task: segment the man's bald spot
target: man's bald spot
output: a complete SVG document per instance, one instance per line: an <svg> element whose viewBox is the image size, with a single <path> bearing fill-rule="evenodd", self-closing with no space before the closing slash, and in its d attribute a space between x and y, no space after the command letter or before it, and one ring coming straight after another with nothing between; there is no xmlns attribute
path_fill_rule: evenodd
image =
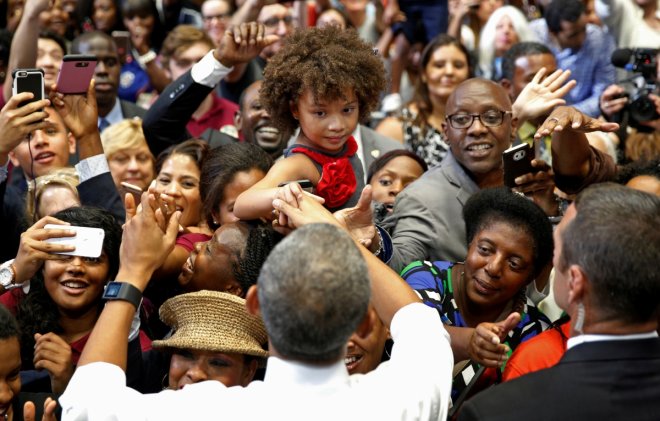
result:
<svg viewBox="0 0 660 421"><path fill-rule="evenodd" d="M501 111L511 111L512 104L507 92L501 85L490 80L479 78L472 78L466 80L457 86L457 87L450 95L447 101L446 110L446 115L453 113L456 109L460 107L459 101L468 93L475 93L482 96L486 95L499 104Z"/></svg>

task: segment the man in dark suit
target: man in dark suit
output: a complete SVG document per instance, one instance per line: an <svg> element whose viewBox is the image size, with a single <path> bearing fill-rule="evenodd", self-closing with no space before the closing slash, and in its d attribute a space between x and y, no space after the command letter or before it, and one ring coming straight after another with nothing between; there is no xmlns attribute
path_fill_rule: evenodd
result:
<svg viewBox="0 0 660 421"><path fill-rule="evenodd" d="M254 58L267 46L278 40L276 36L265 37L262 41L256 42L256 23L252 22L235 28L243 28L243 34L248 32L253 44L248 48L239 48L233 36L226 34L218 48L211 51L191 68L168 86L154 103L145 116L143 124L143 131L148 144L153 154L157 155L170 145L179 143L191 137L185 127L192 114L223 78L227 76L234 67ZM258 90L261 82L256 82L248 88L239 101L239 115L233 120L241 132L245 141L258 144L274 158L281 156L284 147L281 133L267 124L271 118L261 112L258 102ZM238 140L229 134L221 132L216 129L207 129L201 136L213 146Z"/></svg>
<svg viewBox="0 0 660 421"><path fill-rule="evenodd" d="M115 42L109 35L99 31L83 33L73 41L71 48L72 54L84 54L95 55L98 61L95 70L94 77L97 103L98 107L98 122L99 130L102 131L108 126L129 118L138 117L142 118L146 111L133 103L118 99L121 65Z"/></svg>
<svg viewBox="0 0 660 421"><path fill-rule="evenodd" d="M658 312L660 301L660 277L657 265L660 248L660 197L614 184L605 183L590 187L580 194L555 231L555 272L554 289L556 302L571 316L571 334L565 354L556 366L530 374L483 392L464 404L458 420L548 420L565 419L588 420L657 420L660 413L660 341L658 335Z"/></svg>

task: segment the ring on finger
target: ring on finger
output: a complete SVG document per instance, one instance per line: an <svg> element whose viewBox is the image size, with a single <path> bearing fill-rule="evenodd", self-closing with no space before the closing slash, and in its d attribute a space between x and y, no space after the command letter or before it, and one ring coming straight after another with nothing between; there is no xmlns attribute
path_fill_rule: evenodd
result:
<svg viewBox="0 0 660 421"><path fill-rule="evenodd" d="M553 121L557 123L559 123L559 120L557 118L553 117L548 120L549 121Z"/></svg>

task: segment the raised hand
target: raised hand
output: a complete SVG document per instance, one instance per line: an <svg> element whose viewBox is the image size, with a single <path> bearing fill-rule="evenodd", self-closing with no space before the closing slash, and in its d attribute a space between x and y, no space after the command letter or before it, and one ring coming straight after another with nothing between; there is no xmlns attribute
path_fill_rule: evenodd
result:
<svg viewBox="0 0 660 421"><path fill-rule="evenodd" d="M44 241L50 238L69 237L75 236L75 232L66 229L69 223L62 221L51 216L46 216L38 221L27 230L21 234L19 249L13 264L16 272L16 283L23 283L31 279L40 268L45 260L61 260L69 258L69 256L53 253L72 251L76 248L70 245L51 243ZM43 228L48 224L55 224L62 225L62 229L47 229Z"/></svg>
<svg viewBox="0 0 660 421"><path fill-rule="evenodd" d="M510 331L520 322L521 318L520 313L514 312L509 315L505 320L495 323L480 323L473 332L470 341L468 352L472 360L482 365L489 367L499 367L503 364L510 349L507 345L502 343Z"/></svg>
<svg viewBox="0 0 660 421"><path fill-rule="evenodd" d="M538 129L534 137L539 139L550 134L565 131L575 131L585 133L597 131L610 132L618 130L619 126L617 123L611 123L590 117L582 113L573 107L563 106L556 108Z"/></svg>
<svg viewBox="0 0 660 421"><path fill-rule="evenodd" d="M340 210L334 213L335 217L354 238L361 244L368 248L372 246L372 240L376 234L376 229L373 220L373 211L371 206L372 198L372 186L366 185L362 192L359 201L355 207Z"/></svg>
<svg viewBox="0 0 660 421"><path fill-rule="evenodd" d="M63 119L66 126L77 140L91 134L98 133L98 112L94 86L94 81L92 80L85 95L71 94L64 94L57 92L57 87L54 83L51 88L50 98L53 105Z"/></svg>
<svg viewBox="0 0 660 421"><path fill-rule="evenodd" d="M554 173L551 167L545 161L538 159L534 159L531 164L538 171L525 174L515 179L516 187L512 190L523 193L530 198L545 211L548 216L555 216L559 210L554 195L555 184L554 181Z"/></svg>
<svg viewBox="0 0 660 421"><path fill-rule="evenodd" d="M51 388L53 393L63 393L69 381L73 374L74 369L72 359L72 353L70 345L59 336L54 333L50 332L45 334L35 334L34 365L35 369L40 370L44 369L47 370L51 379Z"/></svg>
<svg viewBox="0 0 660 421"><path fill-rule="evenodd" d="M570 70L557 70L545 78L547 70L544 66L535 75L531 82L527 84L516 99L513 105L514 115L522 121L531 120L548 114L554 108L567 102L562 98L576 86L576 82L573 80L567 82L571 74Z"/></svg>
<svg viewBox="0 0 660 421"><path fill-rule="evenodd" d="M7 154L27 138L28 134L36 130L42 130L52 126L52 122L47 120L48 114L43 109L51 104L48 99L33 102L23 106L19 107L19 103L33 98L33 94L29 92L24 92L19 94L12 96L0 112L0 130L2 134L0 137L0 156Z"/></svg>
<svg viewBox="0 0 660 421"><path fill-rule="evenodd" d="M142 194L141 204L136 214L125 224L120 249L120 269L135 275L133 279L140 282L136 286L142 290L145 288L154 270L161 266L174 247L177 235L181 212L177 211L165 216L152 193Z"/></svg>
<svg viewBox="0 0 660 421"><path fill-rule="evenodd" d="M214 52L215 58L221 62L224 66L228 67L247 62L258 56L264 48L278 41L279 37L276 35L265 35L265 25L254 22L249 22L234 26L226 31L219 46Z"/></svg>
<svg viewBox="0 0 660 421"><path fill-rule="evenodd" d="M48 397L44 402L44 408L43 415L40 421L57 421L55 415L55 411L57 407L57 403L53 398ZM24 403L24 408L23 412L24 416L24 421L36 421L36 408L34 403L30 401Z"/></svg>

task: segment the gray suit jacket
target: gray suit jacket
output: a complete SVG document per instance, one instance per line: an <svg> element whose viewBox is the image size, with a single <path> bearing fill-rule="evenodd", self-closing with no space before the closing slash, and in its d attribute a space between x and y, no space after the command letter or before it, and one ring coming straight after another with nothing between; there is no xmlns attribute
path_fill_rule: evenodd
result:
<svg viewBox="0 0 660 421"><path fill-rule="evenodd" d="M450 152L449 152L440 165L431 169L404 189L397 197L392 215L385 220L384 224L392 233L394 252L389 264L394 270L399 271L414 260L440 260L456 262L464 260L467 253L466 232L462 214L463 206L471 195L479 191L479 187L466 173Z"/></svg>
<svg viewBox="0 0 660 421"><path fill-rule="evenodd" d="M403 144L395 140L380 134L366 126L360 124L360 134L362 143L364 162L363 160L365 177L368 172L369 167L374 161L385 153L393 150L405 148Z"/></svg>

